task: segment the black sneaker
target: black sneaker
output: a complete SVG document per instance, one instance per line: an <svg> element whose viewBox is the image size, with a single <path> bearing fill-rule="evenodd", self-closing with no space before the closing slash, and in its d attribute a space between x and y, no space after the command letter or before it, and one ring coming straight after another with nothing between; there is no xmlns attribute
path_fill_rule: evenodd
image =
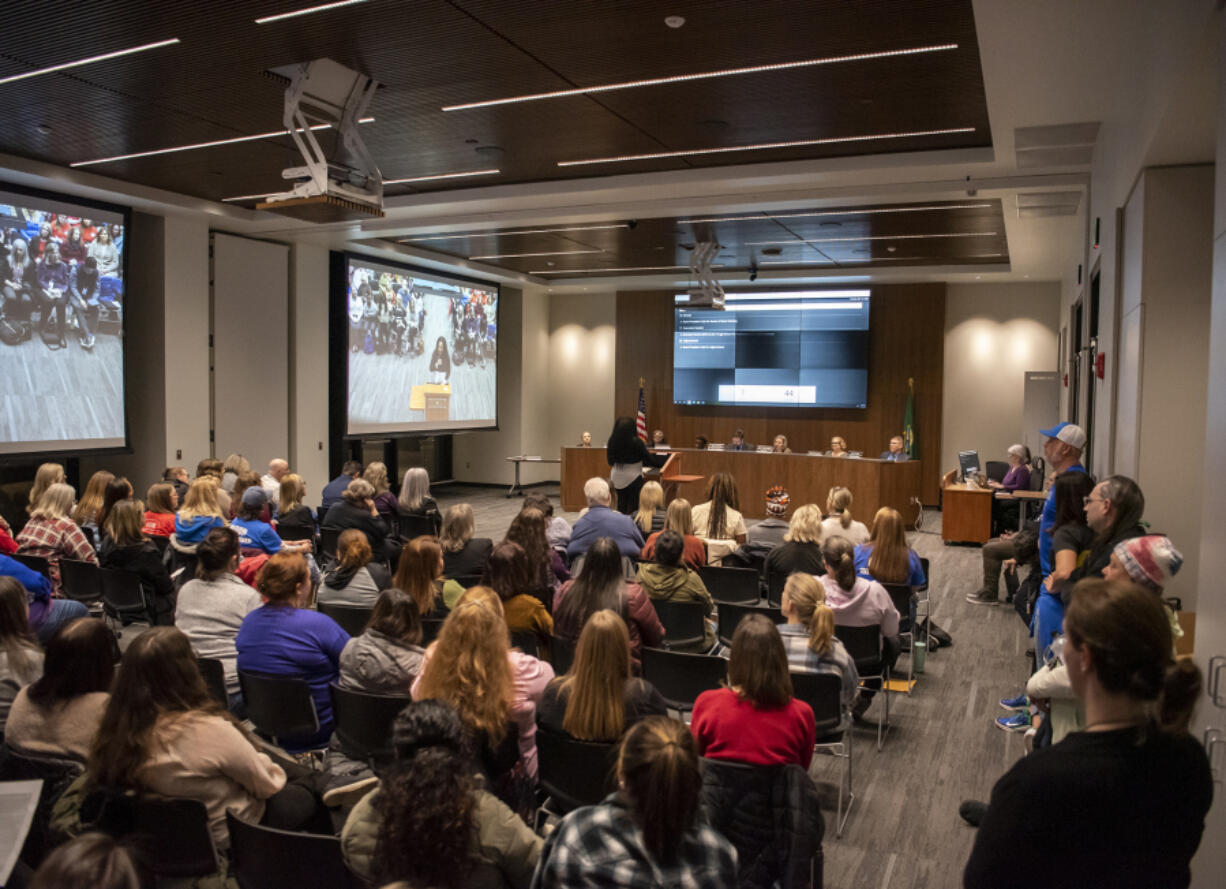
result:
<svg viewBox="0 0 1226 889"><path fill-rule="evenodd" d="M999 595L995 593L990 594L983 590L980 590L966 595L966 601L978 605L996 605L1000 603Z"/></svg>

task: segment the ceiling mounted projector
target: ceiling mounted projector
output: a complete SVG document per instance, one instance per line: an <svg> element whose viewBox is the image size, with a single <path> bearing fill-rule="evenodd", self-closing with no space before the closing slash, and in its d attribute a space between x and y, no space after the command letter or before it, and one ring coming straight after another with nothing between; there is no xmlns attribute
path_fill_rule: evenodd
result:
<svg viewBox="0 0 1226 889"><path fill-rule="evenodd" d="M689 289L687 293L689 306L724 309L724 290L715 278L711 266L712 262L721 248L717 241L700 241L695 245L690 258L690 273L698 285Z"/></svg>

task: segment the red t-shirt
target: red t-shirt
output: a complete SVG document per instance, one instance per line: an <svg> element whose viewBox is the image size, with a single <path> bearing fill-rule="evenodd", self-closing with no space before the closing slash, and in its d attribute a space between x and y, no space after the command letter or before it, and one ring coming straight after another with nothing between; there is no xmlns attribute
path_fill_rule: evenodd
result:
<svg viewBox="0 0 1226 889"><path fill-rule="evenodd" d="M813 756L816 733L814 713L809 705L794 698L783 708L758 709L728 688L705 691L696 699L692 715L691 729L700 755L716 759L730 760L757 765L779 765L794 763L807 770Z"/></svg>
<svg viewBox="0 0 1226 889"><path fill-rule="evenodd" d="M142 531L147 536L169 537L175 532L175 515L171 513L157 513L146 511Z"/></svg>

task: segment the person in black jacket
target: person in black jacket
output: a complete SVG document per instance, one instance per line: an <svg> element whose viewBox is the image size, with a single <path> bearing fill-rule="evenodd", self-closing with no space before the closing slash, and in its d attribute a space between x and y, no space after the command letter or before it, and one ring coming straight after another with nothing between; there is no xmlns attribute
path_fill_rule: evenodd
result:
<svg viewBox="0 0 1226 889"><path fill-rule="evenodd" d="M431 384L445 384L450 382L451 362L445 337L440 336L437 340L435 349L432 354L429 365L430 379Z"/></svg>
<svg viewBox="0 0 1226 889"><path fill-rule="evenodd" d="M644 442L637 436L635 420L626 415L617 419L606 445L607 460L612 469L610 478L617 492L618 511L629 516L638 509L640 490L644 483L642 472L644 465L661 468L668 459L669 454L654 454L648 451Z"/></svg>
<svg viewBox="0 0 1226 889"><path fill-rule="evenodd" d="M106 532L99 557L100 565L104 568L125 570L137 575L140 579L150 622L155 625L174 625L175 598L174 585L163 562L161 551L155 544L142 534L145 508L141 501L133 499L116 501L106 519L105 526Z"/></svg>
<svg viewBox="0 0 1226 889"><path fill-rule="evenodd" d="M384 520L379 516L374 504L374 487L362 478L355 478L344 491L341 501L331 506L327 512L322 526L342 530L356 528L363 531L366 535L372 551L372 559L378 561L386 561L385 540L388 536L389 530Z"/></svg>

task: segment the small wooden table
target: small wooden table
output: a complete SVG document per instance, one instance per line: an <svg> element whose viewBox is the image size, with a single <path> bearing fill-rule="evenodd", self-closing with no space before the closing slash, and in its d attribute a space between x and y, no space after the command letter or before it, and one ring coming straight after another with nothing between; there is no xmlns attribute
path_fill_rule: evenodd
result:
<svg viewBox="0 0 1226 889"><path fill-rule="evenodd" d="M1027 517L1027 507L1030 502L1041 502L1046 500L1047 496L1046 492L1025 490L1012 492L1004 491L996 491L995 497L998 500L1019 502L1019 514L1018 531L1023 530Z"/></svg>
<svg viewBox="0 0 1226 889"><path fill-rule="evenodd" d="M943 489L942 536L944 543L960 542L985 543L991 538L993 490L989 488L970 488L963 484L954 484Z"/></svg>
<svg viewBox="0 0 1226 889"><path fill-rule="evenodd" d="M522 496L523 492L520 481L520 467L523 462L535 463L542 463L561 464L560 458L548 458L537 456L526 456L520 455L504 458L508 461L514 463L514 481L506 495L507 498L518 495Z"/></svg>

